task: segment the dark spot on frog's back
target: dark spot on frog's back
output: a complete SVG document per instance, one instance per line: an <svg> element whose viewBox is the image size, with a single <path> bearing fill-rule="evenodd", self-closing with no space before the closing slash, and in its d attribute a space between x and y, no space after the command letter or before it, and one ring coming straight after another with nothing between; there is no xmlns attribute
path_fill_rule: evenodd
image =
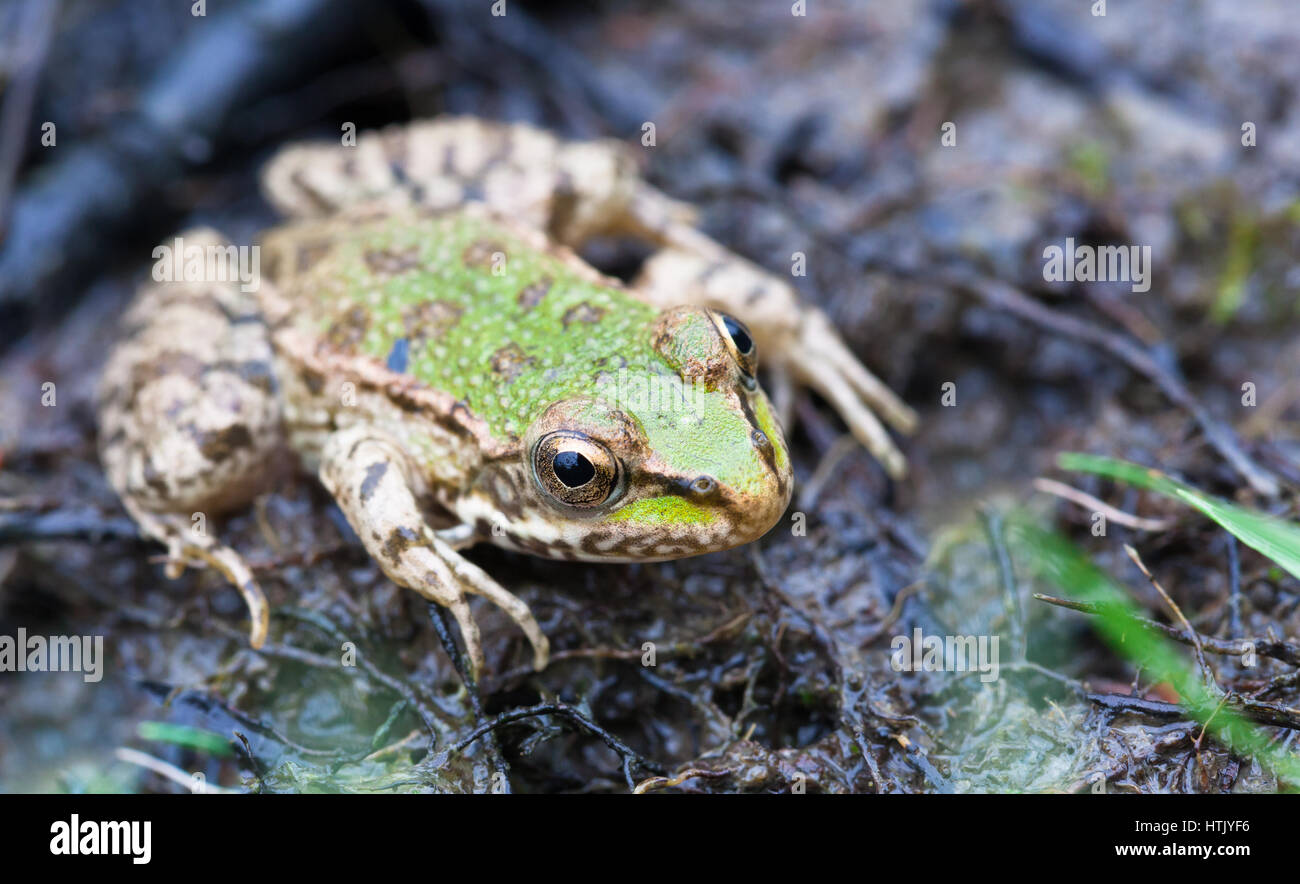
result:
<svg viewBox="0 0 1300 884"><path fill-rule="evenodd" d="M318 371L309 367L304 366L300 368L300 377L310 393L313 395L320 395L324 388L325 382L325 376Z"/></svg>
<svg viewBox="0 0 1300 884"><path fill-rule="evenodd" d="M362 306L353 306L343 317L332 324L326 334L326 339L332 349L338 352L353 353L364 338L370 324L370 313Z"/></svg>
<svg viewBox="0 0 1300 884"><path fill-rule="evenodd" d="M296 252L296 270L300 273L308 271L330 252L330 245L324 241L319 243L305 243L298 246Z"/></svg>
<svg viewBox="0 0 1300 884"><path fill-rule="evenodd" d="M517 344L513 342L494 351L491 361L493 371L502 376L508 381L512 381L537 361L532 357L528 356Z"/></svg>
<svg viewBox="0 0 1300 884"><path fill-rule="evenodd" d="M442 298L420 302L405 309L402 315L403 324L407 337L417 342L439 340L460 321L465 309L462 305Z"/></svg>
<svg viewBox="0 0 1300 884"><path fill-rule="evenodd" d="M406 372L409 360L409 341L405 338L400 338L395 340L386 360L386 366L390 371L401 374Z"/></svg>
<svg viewBox="0 0 1300 884"><path fill-rule="evenodd" d="M548 293L553 283L552 277L544 276L522 289L517 296L517 302L519 306L526 310L536 307Z"/></svg>
<svg viewBox="0 0 1300 884"><path fill-rule="evenodd" d="M237 450L251 446L253 440L248 428L243 424L234 424L219 430L210 430L202 431L192 428L191 432L197 446L204 457L213 462L224 460Z"/></svg>
<svg viewBox="0 0 1300 884"><path fill-rule="evenodd" d="M208 368L201 360L187 353L179 351L165 351L151 360L138 363L133 368L128 401L133 401L141 388L153 381L169 375L178 375L197 382Z"/></svg>
<svg viewBox="0 0 1300 884"><path fill-rule="evenodd" d="M462 261L466 266L485 270L492 270L494 262L494 256L499 253L503 261L507 250L501 243L490 240L478 240L467 246L462 253Z"/></svg>
<svg viewBox="0 0 1300 884"><path fill-rule="evenodd" d="M247 360L238 362L220 362L211 369L228 371L240 377L244 382L268 395L274 393L276 385L271 364L264 360Z"/></svg>
<svg viewBox="0 0 1300 884"><path fill-rule="evenodd" d="M592 324L598 322L606 312L605 308L596 306L588 302L582 302L566 310L562 318L563 327L567 330L570 325L577 322Z"/></svg>
<svg viewBox="0 0 1300 884"><path fill-rule="evenodd" d="M363 257L368 268L376 274L395 275L420 267L419 247L413 244L400 249L392 248L367 250Z"/></svg>

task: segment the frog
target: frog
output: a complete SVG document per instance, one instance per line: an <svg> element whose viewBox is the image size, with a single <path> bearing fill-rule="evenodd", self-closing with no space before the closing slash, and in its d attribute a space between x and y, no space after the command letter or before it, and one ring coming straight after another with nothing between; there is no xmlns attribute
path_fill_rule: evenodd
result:
<svg viewBox="0 0 1300 884"><path fill-rule="evenodd" d="M792 285L700 232L694 210L645 181L634 149L615 138L572 142L527 124L442 116L363 133L352 142L305 142L280 149L261 170L262 193L285 221L260 235L255 285L211 273L145 282L126 309L98 388L99 452L107 480L144 536L167 547L166 574L174 579L187 567L213 567L244 596L253 649L267 642L271 607L250 565L207 521L248 506L292 468L316 475L385 577L451 612L473 674L486 671L482 640L469 600L477 595L503 610L529 641L537 671L549 663L549 641L528 606L463 554L479 541L555 560L650 563L724 550L759 539L780 520L791 499L794 473L784 431L789 405L772 401L757 380L759 351L783 388L803 382L822 395L891 477L904 477L907 463L884 425L906 435L916 424L915 412L857 360L822 311L802 303ZM650 254L628 282L599 272L578 255L598 236L637 240ZM182 232L184 246L218 254L234 245L210 227Z"/></svg>

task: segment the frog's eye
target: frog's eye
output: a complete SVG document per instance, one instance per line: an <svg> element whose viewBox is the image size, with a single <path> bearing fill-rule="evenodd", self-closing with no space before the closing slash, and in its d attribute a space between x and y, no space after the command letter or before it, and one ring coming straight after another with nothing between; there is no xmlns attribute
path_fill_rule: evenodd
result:
<svg viewBox="0 0 1300 884"><path fill-rule="evenodd" d="M757 349L751 334L745 325L730 315L714 311L713 315L724 342L740 367L747 381L753 381L757 368Z"/></svg>
<svg viewBox="0 0 1300 884"><path fill-rule="evenodd" d="M536 479L544 491L559 502L572 507L586 508L599 506L607 501L616 487L618 476L617 461L606 447L582 433L561 430L553 432L540 439L534 449L533 464Z"/></svg>

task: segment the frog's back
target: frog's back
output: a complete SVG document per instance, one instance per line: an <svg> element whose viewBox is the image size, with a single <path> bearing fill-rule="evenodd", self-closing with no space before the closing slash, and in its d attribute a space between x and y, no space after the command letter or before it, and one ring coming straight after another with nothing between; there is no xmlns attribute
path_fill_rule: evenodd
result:
<svg viewBox="0 0 1300 884"><path fill-rule="evenodd" d="M263 263L288 308L287 320L331 354L381 365L464 402L502 441L518 437L547 403L569 396L585 395L629 372L639 376L668 370L650 345L655 310L540 235L479 212L424 214L373 211L277 228L265 236Z"/></svg>

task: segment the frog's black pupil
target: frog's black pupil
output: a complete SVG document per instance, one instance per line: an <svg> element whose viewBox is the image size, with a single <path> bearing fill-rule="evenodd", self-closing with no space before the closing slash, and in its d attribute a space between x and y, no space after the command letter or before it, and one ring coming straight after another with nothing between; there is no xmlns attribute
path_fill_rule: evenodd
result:
<svg viewBox="0 0 1300 884"><path fill-rule="evenodd" d="M752 340L746 329L736 320L728 316L723 316L724 325L739 352L744 355L748 355L752 352L754 345Z"/></svg>
<svg viewBox="0 0 1300 884"><path fill-rule="evenodd" d="M589 482L595 476L595 468L587 458L575 451L561 451L555 455L553 463L556 477L569 488L577 488Z"/></svg>

